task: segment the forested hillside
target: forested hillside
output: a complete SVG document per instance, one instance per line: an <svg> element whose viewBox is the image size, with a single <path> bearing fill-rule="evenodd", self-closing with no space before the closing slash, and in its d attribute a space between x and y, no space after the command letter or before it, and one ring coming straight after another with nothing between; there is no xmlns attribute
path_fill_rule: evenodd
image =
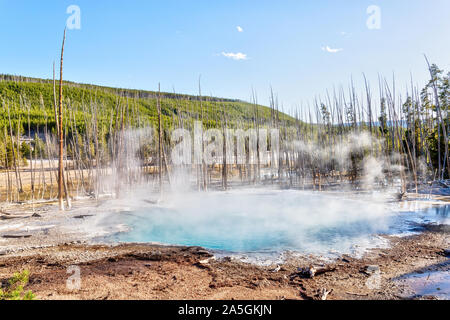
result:
<svg viewBox="0 0 450 320"><path fill-rule="evenodd" d="M100 122L109 123L112 117L116 117L121 105L125 106L125 117L130 124L136 127L149 124L156 125L157 119L157 111L156 107L158 92L111 88L70 82L64 82L63 95L66 112L73 113L67 117L73 116L79 131L83 132L86 124L85 118L96 114ZM17 127L19 120L23 131L28 131L28 116L32 131L47 124L49 130L54 130L55 126L54 112L55 98L54 94L53 81L41 79L4 75L0 75L0 97L2 104L2 111L0 115L0 127L9 122L7 109L9 108L13 127ZM256 114L264 122L274 117L274 111L267 107L255 105L237 100L185 95L172 93L161 93L161 109L165 129L171 128L175 120L180 118L203 121L206 127L219 127L224 109L227 116L228 124L247 123L254 121ZM291 125L296 122L293 118L279 112L278 119ZM58 91L58 82L55 89Z"/></svg>

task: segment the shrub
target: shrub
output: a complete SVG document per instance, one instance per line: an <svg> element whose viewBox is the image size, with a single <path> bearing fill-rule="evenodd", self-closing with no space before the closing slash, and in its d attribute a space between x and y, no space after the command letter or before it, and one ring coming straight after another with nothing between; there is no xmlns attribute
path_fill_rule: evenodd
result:
<svg viewBox="0 0 450 320"><path fill-rule="evenodd" d="M15 273L12 278L8 280L8 285L7 283L6 288L0 289L0 300L31 300L35 299L35 295L30 291L24 292L24 287L28 284L29 280L29 272L30 271L26 270L20 273Z"/></svg>

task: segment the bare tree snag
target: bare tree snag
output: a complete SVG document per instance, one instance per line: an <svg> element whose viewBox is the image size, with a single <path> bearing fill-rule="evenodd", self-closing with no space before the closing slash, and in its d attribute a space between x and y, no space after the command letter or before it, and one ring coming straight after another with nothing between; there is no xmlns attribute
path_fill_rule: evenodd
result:
<svg viewBox="0 0 450 320"><path fill-rule="evenodd" d="M58 127L59 127L58 133L59 139L59 160L58 183L58 194L59 210L64 211L63 193L64 183L63 178L64 180L63 165L64 144L63 129L63 113L62 109L63 97L63 59L64 49L66 34L66 28L64 31L64 35L62 44L60 65L60 69L59 92L59 102L58 117L57 122L59 123Z"/></svg>

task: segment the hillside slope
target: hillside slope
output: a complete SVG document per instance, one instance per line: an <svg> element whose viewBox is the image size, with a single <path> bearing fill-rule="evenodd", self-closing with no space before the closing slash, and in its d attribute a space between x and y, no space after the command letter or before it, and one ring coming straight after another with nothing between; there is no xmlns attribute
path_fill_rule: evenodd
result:
<svg viewBox="0 0 450 320"><path fill-rule="evenodd" d="M108 123L117 118L119 112L123 112L128 124L132 126L155 125L157 121L157 92L114 88L68 82L64 82L63 93L66 118L74 118L79 130L83 131L86 124L86 119L92 116L96 116L100 122ZM55 128L54 109L53 81L49 80L6 75L0 75L0 100L2 104L0 115L0 128L8 123L8 112L9 108L12 123L16 125L20 121L24 131L28 131L28 116L31 129L47 124L50 130ZM229 126L237 125L244 126L250 125L255 121L256 109L254 105L243 101L210 97L201 97L170 93L161 93L161 101L164 124L166 129L170 128L181 119L188 122L202 118L206 127L220 127L224 112ZM270 108L263 106L257 106L257 113L262 123L270 123L275 114ZM279 120L288 125L295 123L295 119L283 113L278 113ZM58 83L56 88L58 92Z"/></svg>

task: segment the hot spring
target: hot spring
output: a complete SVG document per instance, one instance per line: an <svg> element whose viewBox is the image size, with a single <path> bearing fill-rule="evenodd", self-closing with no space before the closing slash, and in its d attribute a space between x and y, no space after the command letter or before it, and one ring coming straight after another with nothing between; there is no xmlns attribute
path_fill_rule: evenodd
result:
<svg viewBox="0 0 450 320"><path fill-rule="evenodd" d="M404 234L419 231L421 225L429 223L449 224L448 206L422 208L417 201L403 208L397 203L387 201L381 194L376 196L347 195L343 193L339 195L288 190L254 190L222 192L197 193L193 192L166 194L162 201L154 202L147 200L145 194L135 195L136 199L129 198L127 209L123 207L124 199L120 203L121 209L116 209L112 214L110 209L99 207L100 211L109 212L100 215L96 223L100 225L125 225L127 230L107 237L112 242L155 243L171 245L200 246L214 251L219 254L264 255L277 255L287 252L322 255L341 254L358 254L368 248L386 245L386 241L379 234ZM115 206L109 202L108 206Z"/></svg>

